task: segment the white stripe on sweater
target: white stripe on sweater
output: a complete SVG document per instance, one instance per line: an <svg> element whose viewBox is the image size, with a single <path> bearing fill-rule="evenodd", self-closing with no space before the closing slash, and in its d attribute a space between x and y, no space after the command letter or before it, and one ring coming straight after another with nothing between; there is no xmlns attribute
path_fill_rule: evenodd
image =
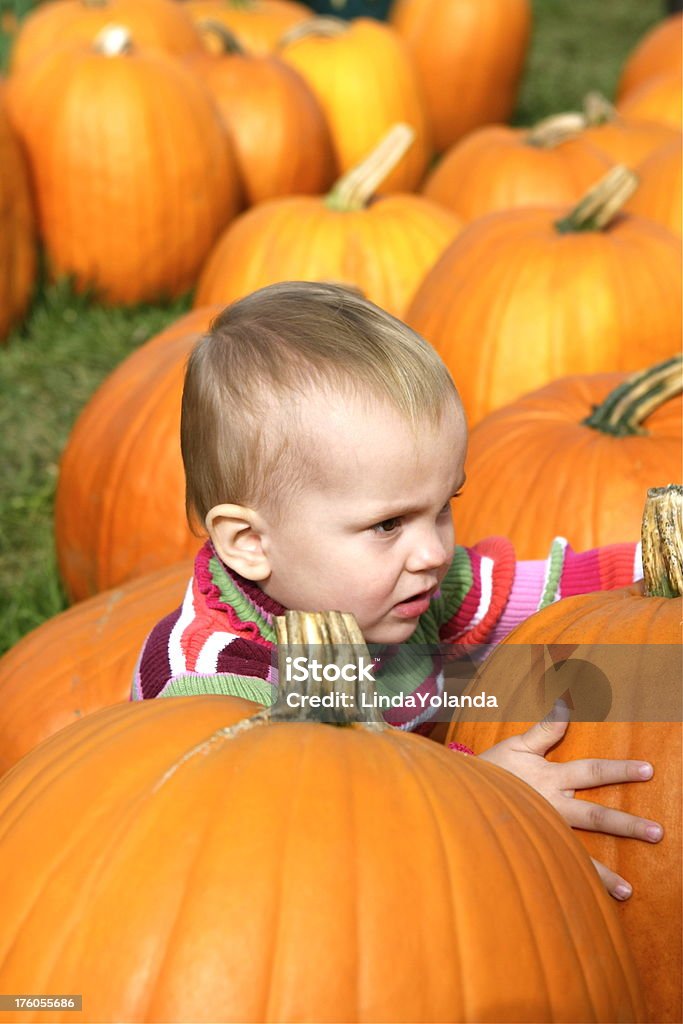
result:
<svg viewBox="0 0 683 1024"><path fill-rule="evenodd" d="M193 581L190 580L183 601L180 615L169 636L168 648L171 676L182 675L187 669L186 661L181 644L181 637L187 626L191 623L195 616L195 611L193 597Z"/></svg>
<svg viewBox="0 0 683 1024"><path fill-rule="evenodd" d="M213 673L217 672L217 663L220 653L233 642L237 638L236 634L224 631L212 633L207 639L202 647L197 659L195 671L200 674Z"/></svg>
<svg viewBox="0 0 683 1024"><path fill-rule="evenodd" d="M468 631L479 624L489 609L492 597L493 559L488 556L482 556L480 563L480 583L481 589L480 600L475 615L466 627Z"/></svg>

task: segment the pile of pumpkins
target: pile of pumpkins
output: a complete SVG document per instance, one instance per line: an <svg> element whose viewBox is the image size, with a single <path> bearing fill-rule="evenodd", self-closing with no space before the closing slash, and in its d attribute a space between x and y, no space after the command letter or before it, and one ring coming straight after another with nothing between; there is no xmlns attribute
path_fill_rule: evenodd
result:
<svg viewBox="0 0 683 1024"><path fill-rule="evenodd" d="M530 31L528 0L394 0L387 20L322 18L295 0L51 0L20 23L0 101L0 211L0 336L23 317L29 301L39 243L53 275L68 274L108 304L154 301L194 289L196 308L130 356L104 382L81 413L62 457L55 509L59 568L74 606L25 638L0 661L0 867L8 895L0 931L0 991L84 992L84 1015L101 1020L680 1020L680 724L644 723L641 704L629 705L633 722L574 723L553 757L646 757L655 762L655 779L633 795L614 786L613 804L664 823L668 834L655 850L625 839L588 836L585 846L635 883L631 902L612 907L581 845L538 796L505 773L416 736L306 725L232 729L259 709L221 697L127 704L135 661L147 630L179 603L199 541L186 526L178 430L183 371L188 353L222 305L270 282L294 279L345 281L424 334L451 369L473 427L467 487L456 508L458 542L471 544L494 532L510 537L520 558L544 558L558 533L579 550L638 537L645 490L681 475L681 16L670 16L646 35L624 66L614 107L600 96L531 128L509 128ZM599 661L594 644L674 650L683 599L674 579L667 598L650 586L563 601L531 618L491 658L471 689L498 690L520 714L512 723L453 722L447 738L483 750L540 708L519 702L529 677L512 674L505 654L520 644ZM672 669L635 661L618 669L626 696ZM301 757L303 727L312 732Z"/></svg>

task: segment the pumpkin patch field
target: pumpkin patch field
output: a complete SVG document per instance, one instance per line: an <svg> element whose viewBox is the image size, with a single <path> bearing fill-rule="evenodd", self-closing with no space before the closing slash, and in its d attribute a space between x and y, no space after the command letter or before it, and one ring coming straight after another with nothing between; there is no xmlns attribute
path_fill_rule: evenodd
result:
<svg viewBox="0 0 683 1024"><path fill-rule="evenodd" d="M681 715L683 615L683 10L665 0L0 0L0 1021L451 1022L679 1022L683 1020ZM458 389L469 433L464 489L449 501L457 544L478 552L468 594L472 631L445 629L433 673L438 685L501 698L497 718L424 714L415 732L346 710L385 691L340 672L350 648L356 668L371 651L350 609L265 611L246 623L273 656L267 677L229 697L204 688L206 661L189 671L192 695L140 702L142 641L160 620L186 625L200 598L192 562L207 533L188 519L180 435L183 381L189 355L227 304L288 280L343 286L418 333L446 365ZM550 688L572 721L547 754L546 768L594 758L650 760L655 777L641 786L594 778L552 800L484 754L547 717ZM566 555L641 541L622 584L591 570L561 590ZM307 693L322 712L292 712L289 665L322 649L327 671ZM488 649L473 650L501 585L489 553L505 544L505 594ZM608 706L591 690L595 721L581 712L579 664L610 683ZM562 810L583 798L611 808L579 827ZM651 844L631 837L630 814L664 825ZM611 870L633 886L630 898L612 898L606 879ZM220 620L213 604L199 625L213 641ZM169 625L168 666L182 649ZM255 703L274 680L272 708ZM452 599L435 586L427 606ZM524 591L531 564L540 590Z"/></svg>

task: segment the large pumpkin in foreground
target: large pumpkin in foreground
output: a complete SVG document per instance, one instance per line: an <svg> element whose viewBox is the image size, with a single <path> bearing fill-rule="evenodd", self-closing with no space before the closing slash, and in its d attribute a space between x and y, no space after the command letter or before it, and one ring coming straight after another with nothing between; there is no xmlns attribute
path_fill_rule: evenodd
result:
<svg viewBox="0 0 683 1024"><path fill-rule="evenodd" d="M518 559L545 558L554 537L563 535L577 552L639 537L644 492L653 481L663 484L679 476L683 460L682 360L679 356L640 373L579 375L556 380L487 415L471 432L468 450L468 481L454 511L459 544L473 545L486 536L503 535L513 542Z"/></svg>
<svg viewBox="0 0 683 1024"><path fill-rule="evenodd" d="M192 572L192 561L188 560L145 576L126 585L95 596L53 617L24 637L0 659L0 775L47 737L96 710L129 699L136 662L145 637L155 624L179 604Z"/></svg>
<svg viewBox="0 0 683 1024"><path fill-rule="evenodd" d="M633 175L623 167L615 167L572 211L549 208L527 208L490 214L466 226L427 274L406 314L406 321L433 344L452 372L470 422L474 424L490 411L551 380L568 374L636 370L680 351L682 254L679 240L658 225L637 217L618 214L619 206L633 191Z"/></svg>
<svg viewBox="0 0 683 1024"><path fill-rule="evenodd" d="M472 698L482 691L497 698L499 709L484 716L471 710L461 710L446 739L469 745L478 754L544 716L556 698L564 695L573 719L564 738L547 756L555 762L590 757L647 759L654 765L654 777L644 784L625 784L582 791L577 795L663 824L665 836L655 847L641 841L589 832L577 832L591 855L622 875L633 885L633 896L617 908L636 960L651 1021L679 1023L683 1017L683 929L682 906L683 841L682 810L683 731L681 709L683 592L681 503L662 513L662 538L653 558L650 519L655 513L648 510L648 525L644 533L645 585L567 598L547 607L517 628L491 656L466 692ZM668 488L655 501L667 500ZM659 551L670 552L663 562Z"/></svg>
<svg viewBox="0 0 683 1024"><path fill-rule="evenodd" d="M243 720L249 709L242 701L210 696L153 701L106 709L50 738L0 781L0 868L5 892L0 923L0 988L6 992L79 992L88 1020L219 1021L628 1021L643 1019L638 984L615 911L583 849L557 814L539 795L502 770L444 749L431 741L377 725L353 724L347 710L336 725L296 720L297 712Z"/></svg>
<svg viewBox="0 0 683 1024"><path fill-rule="evenodd" d="M185 481L180 448L180 410L185 364L188 355L220 308L203 308L185 316L126 358L95 392L77 419L61 458L55 508L55 533L58 563L62 580L71 600L78 600L194 554L201 543L187 525L184 506Z"/></svg>

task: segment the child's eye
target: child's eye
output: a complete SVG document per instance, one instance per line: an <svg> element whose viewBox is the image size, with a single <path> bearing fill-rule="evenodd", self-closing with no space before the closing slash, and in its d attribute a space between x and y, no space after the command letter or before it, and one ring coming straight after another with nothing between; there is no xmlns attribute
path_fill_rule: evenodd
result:
<svg viewBox="0 0 683 1024"><path fill-rule="evenodd" d="M371 528L374 532L381 533L389 533L397 529L401 522L400 517L392 517L372 526Z"/></svg>

